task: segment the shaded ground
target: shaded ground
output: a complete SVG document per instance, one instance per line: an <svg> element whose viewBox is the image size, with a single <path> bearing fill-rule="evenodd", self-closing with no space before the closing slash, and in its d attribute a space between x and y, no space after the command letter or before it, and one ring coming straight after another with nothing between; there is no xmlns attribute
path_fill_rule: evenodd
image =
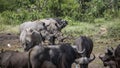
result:
<svg viewBox="0 0 120 68"><path fill-rule="evenodd" d="M93 52L96 56L96 58L91 64L90 62L89 68L104 68L101 61L98 57L98 56L100 53L104 53L105 49L108 45L114 47L115 47L120 43L120 39L102 39L102 41L100 37L95 38L97 37L92 37L94 44ZM19 50L19 51L23 50L21 46L20 45L19 39L19 35L12 34L8 33L1 33L0 36L0 49L11 50ZM75 65L73 65L73 68L75 68ZM12 46L7 46L10 44Z"/></svg>

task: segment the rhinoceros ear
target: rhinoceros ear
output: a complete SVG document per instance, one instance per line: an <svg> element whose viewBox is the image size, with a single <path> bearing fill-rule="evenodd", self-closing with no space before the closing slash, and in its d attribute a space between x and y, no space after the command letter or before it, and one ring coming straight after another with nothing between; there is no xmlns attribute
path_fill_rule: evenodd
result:
<svg viewBox="0 0 120 68"><path fill-rule="evenodd" d="M28 28L25 30L28 36L29 34L31 36L34 32L34 30L30 28Z"/></svg>
<svg viewBox="0 0 120 68"><path fill-rule="evenodd" d="M33 32L33 29L29 28L28 29L27 27L26 32Z"/></svg>
<svg viewBox="0 0 120 68"><path fill-rule="evenodd" d="M29 28L28 32L32 33L33 31L33 29Z"/></svg>
<svg viewBox="0 0 120 68"><path fill-rule="evenodd" d="M45 22L41 22L42 25L45 26Z"/></svg>

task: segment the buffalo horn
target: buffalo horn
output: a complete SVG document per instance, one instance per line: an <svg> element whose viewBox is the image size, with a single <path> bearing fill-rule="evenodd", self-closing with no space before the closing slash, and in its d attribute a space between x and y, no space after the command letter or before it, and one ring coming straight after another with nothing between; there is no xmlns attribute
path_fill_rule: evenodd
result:
<svg viewBox="0 0 120 68"><path fill-rule="evenodd" d="M107 49L106 53L113 52L114 51L113 47L111 47L107 46Z"/></svg>
<svg viewBox="0 0 120 68"><path fill-rule="evenodd" d="M59 48L60 45L48 45L50 46L46 46L44 47L55 48ZM76 49L77 47L74 45L71 46Z"/></svg>
<svg viewBox="0 0 120 68"><path fill-rule="evenodd" d="M93 57L91 58L90 56L89 61L89 62L93 61L95 58L95 56L92 52Z"/></svg>
<svg viewBox="0 0 120 68"><path fill-rule="evenodd" d="M81 50L83 51L78 51L79 54L83 54L85 51L85 49Z"/></svg>
<svg viewBox="0 0 120 68"><path fill-rule="evenodd" d="M59 45L53 46L55 45L48 45L50 46L46 46L44 47L53 48L59 48Z"/></svg>
<svg viewBox="0 0 120 68"><path fill-rule="evenodd" d="M103 54L100 54L99 56L100 60L103 56Z"/></svg>

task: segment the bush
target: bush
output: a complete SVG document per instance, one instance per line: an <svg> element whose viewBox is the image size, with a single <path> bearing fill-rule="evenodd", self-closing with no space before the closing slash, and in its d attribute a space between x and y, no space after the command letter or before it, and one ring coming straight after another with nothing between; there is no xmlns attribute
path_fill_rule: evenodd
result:
<svg viewBox="0 0 120 68"><path fill-rule="evenodd" d="M24 0L26 1L20 0L11 0L13 1L0 0L0 10L1 8L0 13L1 11L0 16L1 20L0 21L1 22L5 24L11 25L12 24L19 24L25 21L31 20L42 19L40 18L56 17L60 17L65 18L67 17L73 20L78 21L87 22L91 22L93 23L96 17L97 18L105 18L107 20L111 19L115 17L120 16L120 12L117 8L118 5L119 8L119 1L117 6L117 3L116 6L112 6L116 4L113 2L117 0L111 0L113 1L107 0L84 0L86 1L78 0L53 0L55 1L51 0Z"/></svg>
<svg viewBox="0 0 120 68"><path fill-rule="evenodd" d="M36 11L30 12L26 10L21 10L23 9L19 10L19 12L9 11L5 11L0 14L0 20L1 24L12 25L16 25L24 22L27 21L35 20L43 18L50 17L49 14L44 14L46 13Z"/></svg>

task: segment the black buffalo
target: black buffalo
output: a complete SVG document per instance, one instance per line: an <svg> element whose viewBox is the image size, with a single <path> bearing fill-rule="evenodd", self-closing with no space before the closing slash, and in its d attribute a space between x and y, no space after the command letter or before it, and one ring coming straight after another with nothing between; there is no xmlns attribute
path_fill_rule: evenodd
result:
<svg viewBox="0 0 120 68"><path fill-rule="evenodd" d="M55 26L57 26L59 30L60 31L68 25L68 21L58 18L52 18L58 22L59 23Z"/></svg>
<svg viewBox="0 0 120 68"><path fill-rule="evenodd" d="M99 55L99 58L102 60L105 67L108 66L110 68L116 68L115 58L113 54L114 53L114 49L112 47L108 47L105 52L105 54Z"/></svg>
<svg viewBox="0 0 120 68"><path fill-rule="evenodd" d="M56 68L56 67L52 62L48 61L44 61L41 67L42 68Z"/></svg>
<svg viewBox="0 0 120 68"><path fill-rule="evenodd" d="M42 45L40 46L35 46L30 52L29 54L30 58L29 56L30 62L30 63L32 66L32 68L39 68L43 65L44 61L49 61L53 63L56 67L57 68L71 68L72 63L74 62L77 57L78 53L70 44L66 43L64 44L62 44L55 48L53 47L54 48L48 47L43 47Z"/></svg>
<svg viewBox="0 0 120 68"><path fill-rule="evenodd" d="M105 54L99 55L99 57L102 61L105 67L108 66L110 68L120 68L120 53L119 55L120 51L120 43L115 49L111 47L108 47L106 50Z"/></svg>
<svg viewBox="0 0 120 68"><path fill-rule="evenodd" d="M26 52L21 52L8 50L7 51L3 51L5 52L0 53L0 67L3 68L28 68L28 53Z"/></svg>
<svg viewBox="0 0 120 68"><path fill-rule="evenodd" d="M79 59L76 59L76 63L80 64L80 68L88 68L88 64L95 59L95 55L93 53L93 57L90 57L91 54L93 49L93 41L89 38L85 36L82 36L78 38L75 40L75 45L77 45L77 50L78 52L81 51L79 52L83 51L81 54L80 52L81 56Z"/></svg>
<svg viewBox="0 0 120 68"><path fill-rule="evenodd" d="M3 68L32 68L30 63L29 62L29 52L21 52L9 50L5 50L7 51L2 51L0 54L0 67ZM40 68L56 68L56 67L52 62L48 61L44 61ZM36 66L35 68L37 68Z"/></svg>
<svg viewBox="0 0 120 68"><path fill-rule="evenodd" d="M115 60L115 61L117 64L116 68L120 68L120 43L116 48L114 52Z"/></svg>

